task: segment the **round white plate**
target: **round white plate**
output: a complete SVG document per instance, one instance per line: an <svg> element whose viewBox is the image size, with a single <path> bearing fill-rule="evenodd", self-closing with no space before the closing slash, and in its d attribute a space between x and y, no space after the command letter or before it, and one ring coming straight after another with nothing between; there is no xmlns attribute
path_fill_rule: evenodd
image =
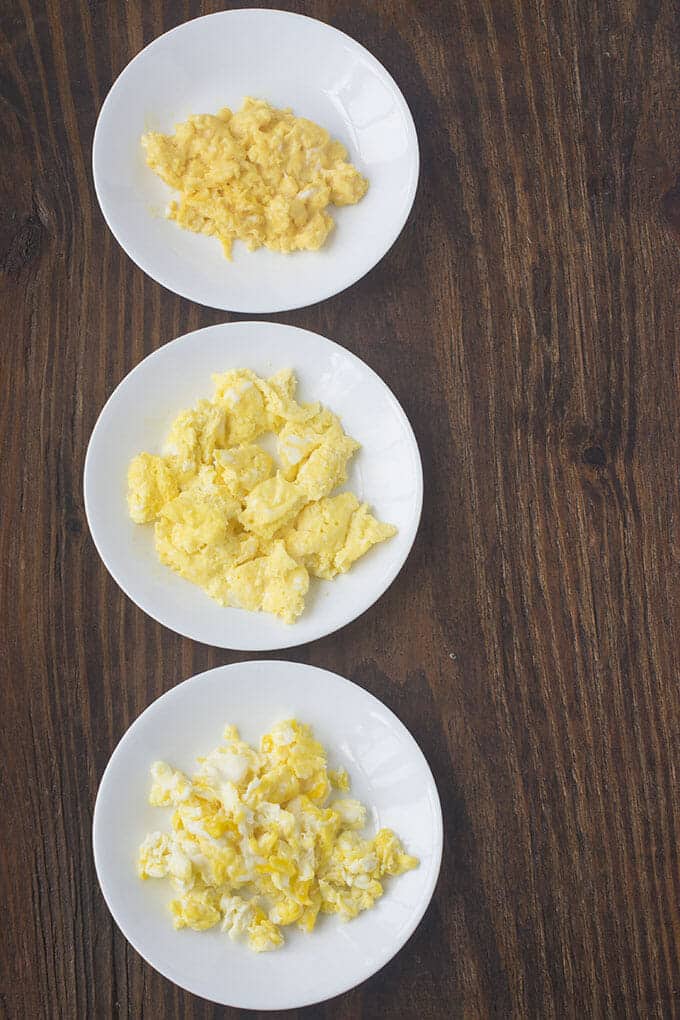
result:
<svg viewBox="0 0 680 1020"><path fill-rule="evenodd" d="M386 706L355 684L323 669L291 662L258 661L219 667L191 678L156 700L133 724L116 747L100 783L93 819L93 850L98 877L108 907L125 937L153 968L182 987L213 1002L240 1008L263 1009L297 1008L330 998L362 982L390 960L413 932L425 912L436 885L442 854L442 814L436 786L425 758L410 733ZM225 723L236 723L244 739L253 744L277 721L294 716L310 725L328 752L331 767L348 769L354 795L369 808L371 835L381 827L393 828L409 852L420 858L419 868L385 882L385 893L374 908L348 923L324 915L311 935L286 927L286 944L279 950L258 955L219 931L174 930L167 906L174 893L164 880L140 882L135 869L138 846L148 832L168 827L171 811L148 806L149 766L158 758L189 772L195 768L196 758L219 744Z"/></svg>
<svg viewBox="0 0 680 1020"><path fill-rule="evenodd" d="M272 650L307 643L344 626L370 607L396 577L412 546L420 518L423 490L422 469L416 441L406 416L391 391L366 364L338 344L301 328L265 322L242 322L212 326L181 337L148 356L119 385L106 404L94 428L86 456L84 478L85 508L92 536L104 564L125 593L150 616L180 634L211 645L238 650ZM346 487L371 505L379 518L398 527L398 535L373 548L347 573L330 582L312 579L304 613L295 624L287 625L270 614L222 607L201 590L159 562L154 549L153 525L135 525L129 518L126 501L126 480L129 461L139 452L159 453L170 425L179 412L213 393L211 374L245 366L266 377L283 368L293 368L299 380L298 397L305 401L319 401L338 414L346 431L363 445L351 461Z"/></svg>
<svg viewBox="0 0 680 1020"><path fill-rule="evenodd" d="M415 125L403 96L389 73L365 48L340 31L314 19L278 10L233 10L210 15L185 23L155 40L131 61L115 82L101 110L94 137L93 174L98 199L110 229L132 260L155 280L181 296L215 308L250 313L267 313L301 307L330 297L360 279L385 255L400 233L413 203L418 180L419 156ZM263 249L250 254L239 241L234 247L234 262L227 262L217 240L185 231L163 216L173 192L145 164L140 136L150 129L169 133L192 113L213 113L225 105L237 110L245 96L261 98L320 124L347 147L350 159L371 182L367 196L356 206L329 209L337 224L323 250L285 255Z"/></svg>

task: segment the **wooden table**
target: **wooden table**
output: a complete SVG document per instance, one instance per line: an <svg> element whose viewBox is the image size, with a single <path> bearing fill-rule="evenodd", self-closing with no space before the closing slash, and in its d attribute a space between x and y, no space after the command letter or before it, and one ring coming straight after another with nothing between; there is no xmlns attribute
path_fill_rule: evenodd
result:
<svg viewBox="0 0 680 1020"><path fill-rule="evenodd" d="M679 729L680 383L680 150L678 145L680 10L674 0L482 0L330 3L320 1L285 5L328 21L365 44L394 73L413 111L421 140L422 177L413 215L390 255L352 290L318 306L271 318L334 337L364 359L392 386L413 422L425 465L424 522L408 564L381 602L341 633L290 653L291 658L335 669L379 696L406 722L429 758L441 792L446 826L445 863L432 906L412 940L378 976L342 998L300 1014L328 1018L665 1017L680 1011ZM146 354L180 333L230 318L175 297L143 275L112 240L94 200L90 163L91 138L102 100L119 71L152 38L190 17L223 7L211 2L6 0L1 12L2 148L0 247L3 316L0 423L2 434L2 857L3 1017L235 1017L182 992L150 970L117 932L98 889L91 856L90 827L98 782L113 747L134 718L157 696L196 671L242 658L186 641L151 621L116 588L93 550L84 515L81 480L87 437L109 392Z"/></svg>

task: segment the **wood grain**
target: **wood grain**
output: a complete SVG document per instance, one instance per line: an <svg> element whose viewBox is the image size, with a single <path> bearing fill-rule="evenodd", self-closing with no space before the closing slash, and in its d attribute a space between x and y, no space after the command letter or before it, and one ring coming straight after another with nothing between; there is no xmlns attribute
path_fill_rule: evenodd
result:
<svg viewBox="0 0 680 1020"><path fill-rule="evenodd" d="M680 1014L680 903L678 765L680 758L680 494L680 270L680 5L674 0L479 0L286 4L328 21L360 40L396 75L417 121L424 169L413 215L390 255L352 290L318 306L275 317L336 338L367 361L393 387L415 426L426 469L423 527L406 568L380 603L342 632L290 655L343 673L382 698L409 726L430 760L442 795L446 829L445 863L433 904L413 939L377 977L332 1003L298 1012L309 1017L665 1017ZM104 225L91 188L90 147L98 110L115 76L145 43L178 23L223 4L157 0L7 0L0 6L1 128L0 282L3 316L0 419L2 516L0 536L2 704L0 735L2 807L2 1015L9 1017L236 1017L176 989L145 965L115 929L96 884L89 831L98 781L117 739L152 699L196 671L240 658L181 639L149 620L122 595L99 562L85 526L81 481L85 444L110 391L142 357L179 333L229 318L175 297L145 277L123 254Z"/></svg>

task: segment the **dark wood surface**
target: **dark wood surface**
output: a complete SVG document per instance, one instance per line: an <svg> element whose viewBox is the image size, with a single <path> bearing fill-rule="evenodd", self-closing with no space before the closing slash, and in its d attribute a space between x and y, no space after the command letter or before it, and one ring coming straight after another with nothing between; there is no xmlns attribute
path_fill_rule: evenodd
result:
<svg viewBox="0 0 680 1020"><path fill-rule="evenodd" d="M318 306L271 318L320 331L363 357L392 386L413 422L424 460L426 491L423 525L407 566L380 603L340 633L285 655L343 673L384 700L409 726L429 758L441 792L446 826L445 864L431 908L411 941L381 973L348 995L299 1014L317 1018L664 1017L680 1012L679 594L680 542L680 176L680 8L676 0L466 0L412 3L320 1L285 5L328 21L360 40L394 73L413 111L421 141L422 177L413 215L390 255L356 287ZM199 670L243 658L184 640L146 618L118 589L97 558L85 522L81 478L89 432L113 387L148 353L180 333L230 317L181 300L146 278L124 255L106 228L93 196L90 144L100 105L118 72L152 38L188 18L224 6L216 3L4 0L0 8L1 469L2 854L0 858L3 1017L212 1017L237 1016L179 991L144 964L117 931L97 887L89 833L97 785L111 751L129 724L156 696Z"/></svg>

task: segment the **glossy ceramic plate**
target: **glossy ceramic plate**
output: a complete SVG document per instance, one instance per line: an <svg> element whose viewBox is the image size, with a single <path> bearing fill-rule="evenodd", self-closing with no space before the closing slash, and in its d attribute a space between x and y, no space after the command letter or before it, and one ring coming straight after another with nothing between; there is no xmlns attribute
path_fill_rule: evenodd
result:
<svg viewBox="0 0 680 1020"><path fill-rule="evenodd" d="M434 892L442 856L442 817L438 795L430 769L416 742L396 716L372 695L347 680L324 670L292 662L266 661L222 666L187 680L156 700L131 726L112 755L101 782L94 813L93 842L96 869L107 904L122 933L149 964L178 985L215 1003L258 1010L297 1008L335 996L365 980L391 959L418 925ZM328 750L330 767L345 767L350 775L353 795L370 808L369 832L388 826L400 836L408 852L420 857L419 868L385 882L385 893L374 908L348 923L324 915L311 935L286 927L286 944L279 950L258 955L218 930L199 933L186 929L174 931L167 905L174 895L166 881L138 881L135 868L138 846L148 833L168 825L171 812L148 806L149 766L158 758L186 771L194 769L196 757L218 745L225 723L236 723L244 739L253 743L277 721L293 716L312 725L317 737Z"/></svg>
<svg viewBox="0 0 680 1020"><path fill-rule="evenodd" d="M313 19L280 10L224 11L187 22L153 41L121 72L102 108L94 137L93 170L97 196L110 229L130 257L151 277L179 295L215 308L252 313L274 312L312 304L343 290L367 273L391 247L406 221L415 196L420 163L414 122L401 92L387 71L367 50L339 30ZM319 123L347 147L350 159L370 181L369 191L359 205L331 210L337 225L323 250L284 255L263 249L250 254L240 242L234 246L234 262L227 262L216 239L189 233L163 217L173 193L145 164L140 138L146 130L169 132L192 113L213 113L225 105L237 110L245 96L260 98Z"/></svg>
<svg viewBox="0 0 680 1020"><path fill-rule="evenodd" d="M334 342L299 328L264 322L241 322L208 327L168 343L142 361L120 384L103 409L89 442L84 475L85 507L92 536L103 561L118 584L138 606L159 622L183 635L211 645L240 650L273 650L306 643L339 629L362 613L384 592L400 570L414 541L421 513L423 485L419 452L410 424L392 392L364 362ZM319 401L338 414L346 431L363 445L351 461L346 487L372 506L379 519L397 525L398 535L370 550L348 573L329 582L312 579L304 613L295 624L286 625L270 614L223 607L159 562L154 549L152 525L135 525L129 518L126 501L126 479L129 462L140 451L159 453L168 428L179 412L212 393L211 374L245 366L266 377L283 368L293 368L299 380L298 398L305 401Z"/></svg>

